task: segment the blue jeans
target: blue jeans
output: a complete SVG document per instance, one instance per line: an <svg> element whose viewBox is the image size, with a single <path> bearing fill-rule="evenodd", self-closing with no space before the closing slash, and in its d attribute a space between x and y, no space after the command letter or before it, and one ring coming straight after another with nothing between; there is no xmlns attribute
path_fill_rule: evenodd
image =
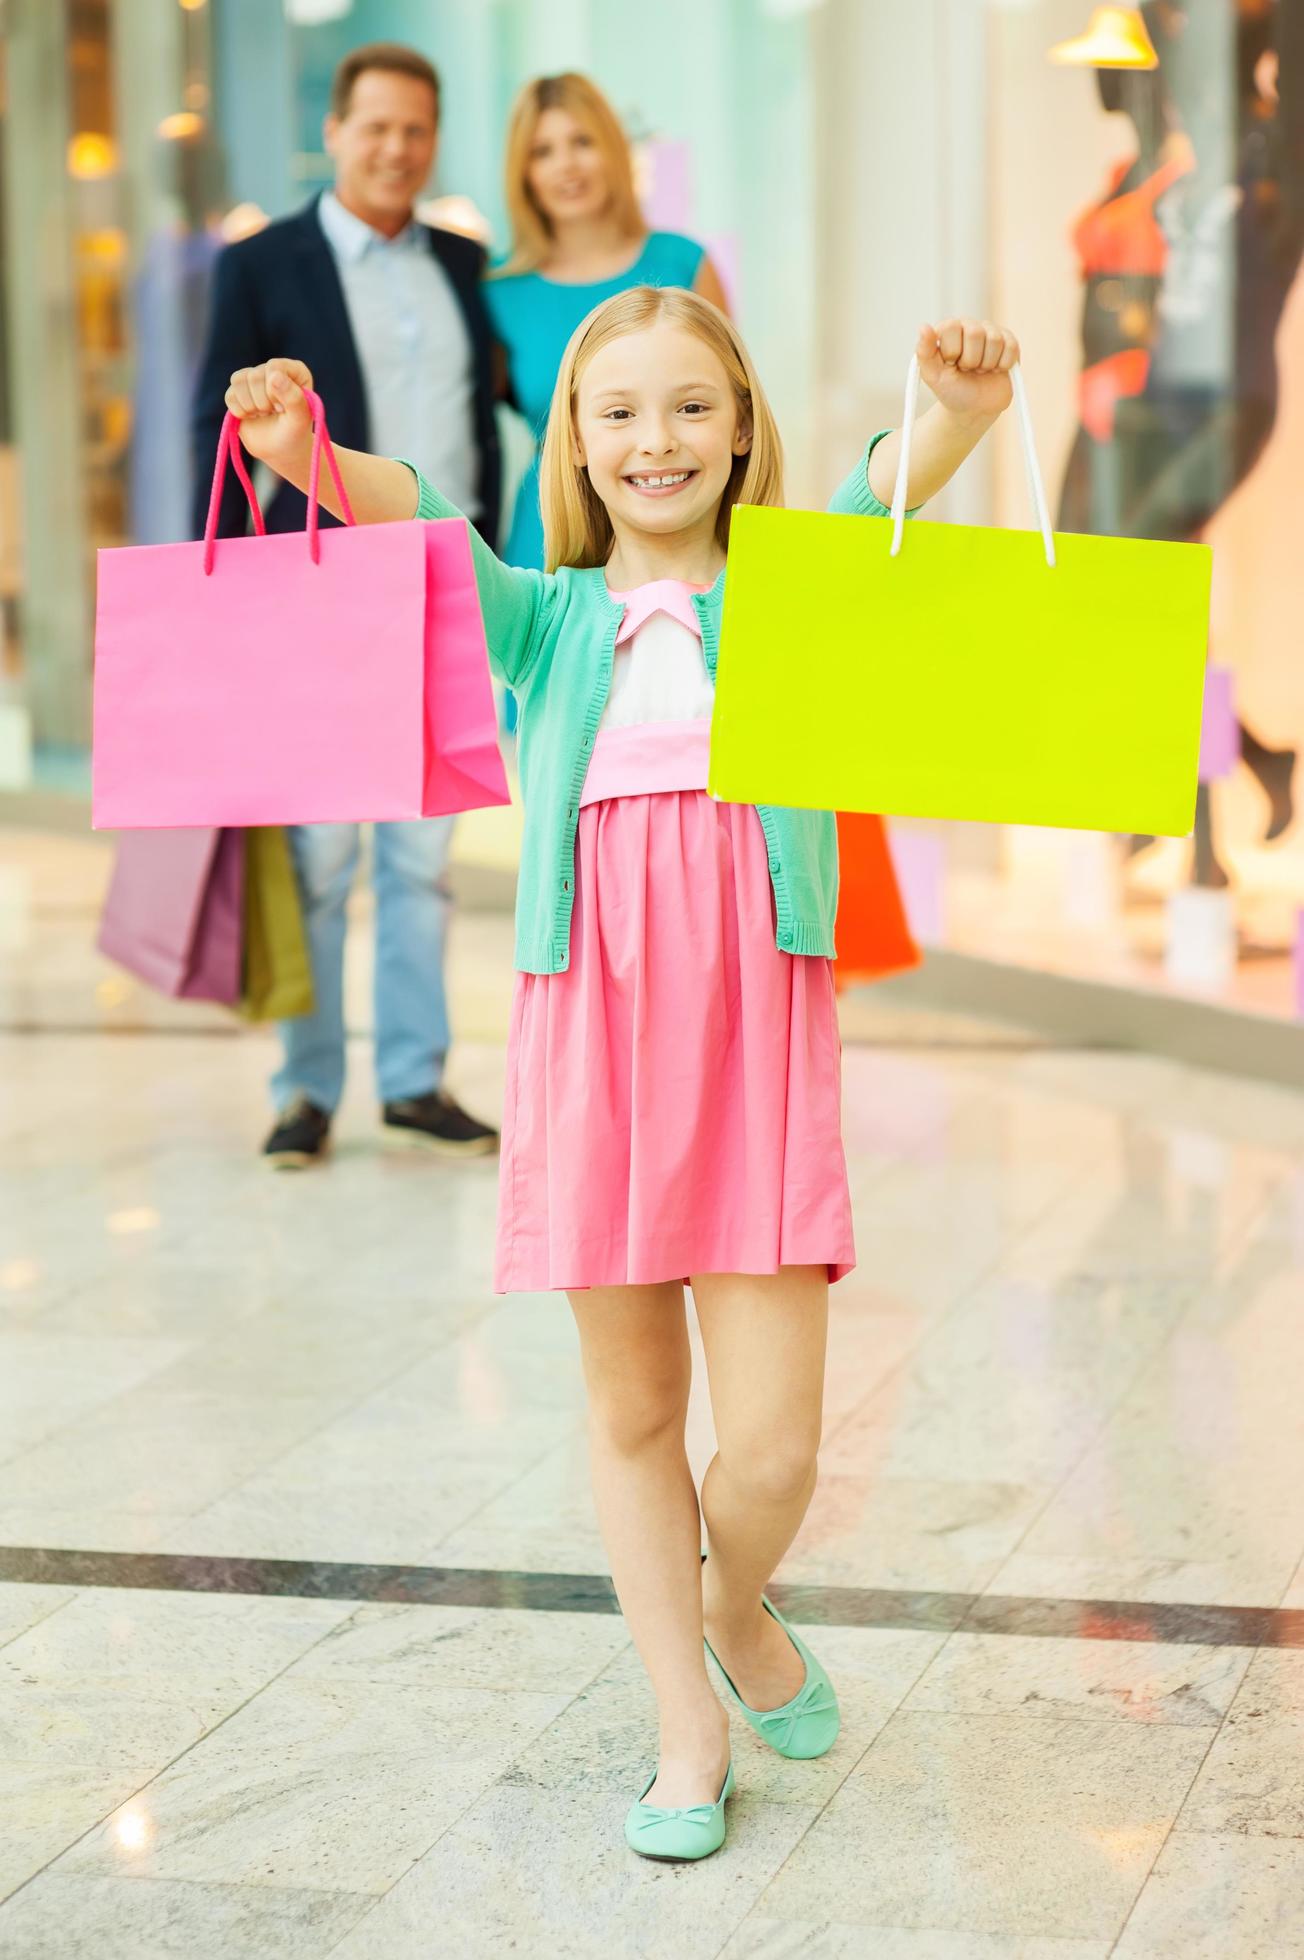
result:
<svg viewBox="0 0 1304 1960"><path fill-rule="evenodd" d="M374 882L376 913L374 1010L377 1083L382 1104L421 1095L440 1087L449 1038L444 978L445 943L450 903L446 875L454 818L377 824L374 830ZM288 835L300 887L316 998L314 1014L280 1024L285 1059L271 1084L278 1112L300 1093L328 1114L337 1108L345 1080L344 963L347 903L360 856L360 825L344 823L296 827Z"/></svg>

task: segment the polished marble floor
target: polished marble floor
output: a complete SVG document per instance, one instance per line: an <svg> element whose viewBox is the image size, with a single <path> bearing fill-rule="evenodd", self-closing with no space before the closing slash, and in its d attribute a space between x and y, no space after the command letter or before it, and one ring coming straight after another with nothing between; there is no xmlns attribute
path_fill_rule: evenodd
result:
<svg viewBox="0 0 1304 1960"><path fill-rule="evenodd" d="M0 834L0 1960L543 1955L920 1960L1103 1960L1103 1956L1281 1960L1304 1952L1304 1095L1133 1056L1052 1049L1015 1029L888 1014L868 996L847 1006L846 1124L862 1266L835 1291L823 1483L782 1576L788 1603L839 1682L845 1731L822 1763L787 1764L735 1729L739 1789L726 1851L699 1867L647 1866L624 1851L619 1821L649 1757L651 1702L610 1599L586 1486L577 1362L566 1307L548 1295L496 1300L488 1286L495 1171L389 1152L379 1143L361 1033L337 1157L322 1173L275 1180L255 1163L272 1043L207 1009L154 1002L100 964L88 948L107 858L99 843ZM455 1087L489 1113L501 1094L510 935L501 915L466 911L454 932ZM351 973L360 1031L367 1020L365 931ZM698 1400L691 1430L696 1462L710 1450L710 1411Z"/></svg>

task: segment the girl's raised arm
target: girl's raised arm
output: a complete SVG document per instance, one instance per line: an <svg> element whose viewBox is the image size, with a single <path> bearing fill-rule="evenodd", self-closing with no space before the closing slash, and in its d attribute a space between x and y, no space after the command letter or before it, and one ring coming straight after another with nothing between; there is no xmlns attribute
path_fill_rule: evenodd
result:
<svg viewBox="0 0 1304 1960"><path fill-rule="evenodd" d="M1010 372L1020 357L1015 334L990 322L955 319L922 327L915 351L922 379L936 397L934 407L920 417L913 434L906 502L910 510L922 505L941 490L1011 401ZM868 464L868 490L881 507L890 507L900 454L900 432L891 432L874 446Z"/></svg>
<svg viewBox="0 0 1304 1960"><path fill-rule="evenodd" d="M312 417L303 390L312 388L312 374L302 362L275 358L259 366L242 369L233 374L225 396L226 408L240 420L242 447L301 490L308 488L312 445ZM417 513L418 490L414 474L402 463L335 445L335 453L354 516L359 524L410 519ZM330 474L323 469L319 489L321 503L337 517L343 516Z"/></svg>
<svg viewBox="0 0 1304 1960"><path fill-rule="evenodd" d="M239 370L233 375L225 398L227 409L239 419L242 446L305 493L309 485L313 432L312 416L304 391L312 387L312 374L302 362L278 357L256 367ZM510 686L519 687L526 678L536 640L535 629L548 589L542 574L504 566L470 523L468 529L491 666ZM359 524L409 520L419 515L460 518L463 514L432 490L408 463L332 445L353 514ZM320 502L337 517L344 517L329 471L322 468L319 485Z"/></svg>

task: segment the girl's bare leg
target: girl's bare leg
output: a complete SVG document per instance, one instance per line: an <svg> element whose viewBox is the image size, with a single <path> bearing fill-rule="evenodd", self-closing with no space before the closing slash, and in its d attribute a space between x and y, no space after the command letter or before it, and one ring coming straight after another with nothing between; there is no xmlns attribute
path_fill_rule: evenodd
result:
<svg viewBox="0 0 1304 1960"><path fill-rule="evenodd" d="M691 1365L682 1286L601 1287L568 1295L579 1329L588 1400L589 1437L595 1506L620 1606L657 1697L660 1739L658 1777L645 1799L651 1805L678 1807L716 1801L729 1758L728 1720L707 1676L703 1648L699 1510L684 1443Z"/></svg>
<svg viewBox="0 0 1304 1960"><path fill-rule="evenodd" d="M804 1665L778 1625L761 1607L761 1594L798 1531L816 1486L827 1337L828 1281L826 1267L786 1267L773 1276L700 1275L692 1281L707 1361L718 1448L701 1485L710 1554L702 1575L706 1635L745 1702L758 1710L779 1707L800 1691Z"/></svg>

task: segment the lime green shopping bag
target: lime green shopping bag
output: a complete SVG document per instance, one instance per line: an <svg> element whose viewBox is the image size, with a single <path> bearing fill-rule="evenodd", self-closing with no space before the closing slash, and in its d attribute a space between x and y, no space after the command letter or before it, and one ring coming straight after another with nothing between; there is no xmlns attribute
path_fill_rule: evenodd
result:
<svg viewBox="0 0 1304 1960"><path fill-rule="evenodd" d="M933 524L903 526L909 443L919 376L913 363L902 430L906 433L891 519L741 506L732 518L711 740L709 791L726 801L910 816L1185 836L1194 823L1212 553L1205 546L1052 534L1032 441L1021 372L1014 370L1016 405L1041 534Z"/></svg>

